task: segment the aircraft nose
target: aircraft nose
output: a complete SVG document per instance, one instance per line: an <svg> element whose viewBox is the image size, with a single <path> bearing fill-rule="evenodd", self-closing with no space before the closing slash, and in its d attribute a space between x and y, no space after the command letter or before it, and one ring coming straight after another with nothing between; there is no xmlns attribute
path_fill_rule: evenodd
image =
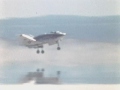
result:
<svg viewBox="0 0 120 90"><path fill-rule="evenodd" d="M63 33L64 37L66 34L67 33Z"/></svg>

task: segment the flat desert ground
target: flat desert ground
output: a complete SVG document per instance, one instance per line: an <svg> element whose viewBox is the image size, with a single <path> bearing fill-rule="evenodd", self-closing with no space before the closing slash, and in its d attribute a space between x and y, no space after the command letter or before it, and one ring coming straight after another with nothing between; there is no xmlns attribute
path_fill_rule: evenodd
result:
<svg viewBox="0 0 120 90"><path fill-rule="evenodd" d="M91 84L87 84L81 85L83 84L77 85L36 85L24 84L22 85L0 85L0 90L120 90L120 85L104 85L100 84L102 85L98 85L96 84L97 85Z"/></svg>

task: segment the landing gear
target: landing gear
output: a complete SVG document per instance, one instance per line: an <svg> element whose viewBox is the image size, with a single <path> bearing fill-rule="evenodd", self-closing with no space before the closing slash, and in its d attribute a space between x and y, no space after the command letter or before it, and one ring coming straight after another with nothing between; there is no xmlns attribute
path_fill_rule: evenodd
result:
<svg viewBox="0 0 120 90"><path fill-rule="evenodd" d="M62 48L58 47L57 46L57 50L60 50Z"/></svg>
<svg viewBox="0 0 120 90"><path fill-rule="evenodd" d="M39 49L35 52L38 54L40 53Z"/></svg>
<svg viewBox="0 0 120 90"><path fill-rule="evenodd" d="M42 48L41 53L44 54L46 52L43 50L43 46L38 47L38 50L36 52L38 55L40 52L39 48Z"/></svg>
<svg viewBox="0 0 120 90"><path fill-rule="evenodd" d="M46 52L43 50L40 52L43 54Z"/></svg>
<svg viewBox="0 0 120 90"><path fill-rule="evenodd" d="M58 41L58 45L57 50L60 50L61 49Z"/></svg>
<svg viewBox="0 0 120 90"><path fill-rule="evenodd" d="M40 50L37 50L36 53L39 54L40 53ZM43 50L41 52L43 54L46 52Z"/></svg>

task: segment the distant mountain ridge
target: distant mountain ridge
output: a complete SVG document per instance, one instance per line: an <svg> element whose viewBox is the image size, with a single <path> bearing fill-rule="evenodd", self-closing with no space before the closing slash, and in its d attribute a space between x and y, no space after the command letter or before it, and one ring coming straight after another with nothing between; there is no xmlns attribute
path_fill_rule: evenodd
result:
<svg viewBox="0 0 120 90"><path fill-rule="evenodd" d="M96 17L92 16L79 16L65 15L50 15L46 16L36 17L22 18L16 18L2 19L1 18L0 23L2 23L9 22L7 23L19 21L24 22L30 21L34 21L35 23L39 22L43 21L41 22L46 22L46 20L49 21L53 20L52 21L52 23L55 19L57 21L58 20L62 21L63 20L67 22L68 21L74 20L73 21L73 22L77 22L80 21L81 23L85 22L86 24L87 21L92 22L98 22L99 20L99 24L101 21L103 24L103 20L105 22L113 21L116 22L120 22L120 16L99 16L101 17L94 16ZM19 23L20 23L20 22L16 22ZM32 22L28 22L30 23Z"/></svg>

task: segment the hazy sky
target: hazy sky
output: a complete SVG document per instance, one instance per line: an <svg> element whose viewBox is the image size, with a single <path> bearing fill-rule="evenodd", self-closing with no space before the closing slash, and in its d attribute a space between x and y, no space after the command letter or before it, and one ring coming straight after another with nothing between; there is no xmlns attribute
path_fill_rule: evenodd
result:
<svg viewBox="0 0 120 90"><path fill-rule="evenodd" d="M98 16L115 15L120 15L120 0L0 0L0 18L17 17L31 17L35 16L52 15L74 15L91 16Z"/></svg>

